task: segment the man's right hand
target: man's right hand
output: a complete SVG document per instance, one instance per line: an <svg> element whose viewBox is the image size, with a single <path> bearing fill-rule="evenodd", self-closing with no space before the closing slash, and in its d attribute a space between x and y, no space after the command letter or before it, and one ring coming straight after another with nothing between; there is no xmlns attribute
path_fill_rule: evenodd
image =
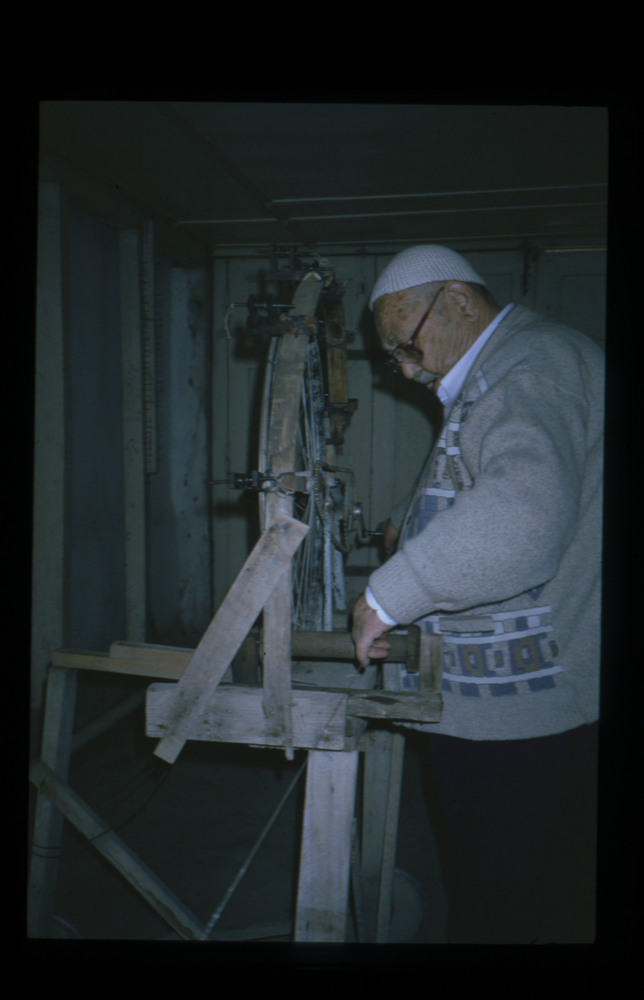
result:
<svg viewBox="0 0 644 1000"><path fill-rule="evenodd" d="M386 522L381 522L378 526L377 530L383 532L384 536L383 542L385 553L389 556L395 552L396 544L399 536L399 532L394 526L389 518Z"/></svg>

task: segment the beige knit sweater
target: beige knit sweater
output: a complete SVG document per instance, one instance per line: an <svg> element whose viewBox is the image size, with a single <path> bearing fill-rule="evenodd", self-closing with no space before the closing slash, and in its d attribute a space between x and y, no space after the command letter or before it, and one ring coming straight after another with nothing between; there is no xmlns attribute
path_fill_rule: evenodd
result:
<svg viewBox="0 0 644 1000"><path fill-rule="evenodd" d="M599 687L604 365L603 352L585 335L551 322L524 307L515 306L499 325L475 361L459 395L445 418L442 435L430 456L409 505L394 512L391 519L401 530L399 552L370 576L370 587L382 607L401 624L421 621L426 630L444 634L444 712L440 723L417 728L473 739L518 739L559 733L598 719Z"/></svg>

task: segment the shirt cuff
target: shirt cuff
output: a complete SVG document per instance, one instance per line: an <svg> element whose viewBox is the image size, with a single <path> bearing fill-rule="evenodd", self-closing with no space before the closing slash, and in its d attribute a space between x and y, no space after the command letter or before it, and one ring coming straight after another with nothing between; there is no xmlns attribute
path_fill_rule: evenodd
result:
<svg viewBox="0 0 644 1000"><path fill-rule="evenodd" d="M369 606L375 611L382 622L390 626L394 626L398 624L398 622L387 614L377 601L369 585L366 587L365 598Z"/></svg>

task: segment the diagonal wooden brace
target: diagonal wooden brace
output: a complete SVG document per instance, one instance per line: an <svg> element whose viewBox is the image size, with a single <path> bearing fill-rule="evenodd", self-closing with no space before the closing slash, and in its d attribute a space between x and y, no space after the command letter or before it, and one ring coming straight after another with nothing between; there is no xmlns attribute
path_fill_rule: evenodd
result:
<svg viewBox="0 0 644 1000"><path fill-rule="evenodd" d="M302 522L278 512L274 516L245 563L203 637L178 685L172 713L168 719L168 730L153 753L169 763L174 763L183 746L207 709L211 697L229 665L309 529Z"/></svg>

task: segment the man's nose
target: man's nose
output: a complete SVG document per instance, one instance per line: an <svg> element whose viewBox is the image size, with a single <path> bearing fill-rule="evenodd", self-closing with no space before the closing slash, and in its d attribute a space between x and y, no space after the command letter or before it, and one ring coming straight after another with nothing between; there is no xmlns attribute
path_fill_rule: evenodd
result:
<svg viewBox="0 0 644 1000"><path fill-rule="evenodd" d="M411 380L415 379L415 378L420 370L420 365L414 363L401 363L401 370L404 377Z"/></svg>

